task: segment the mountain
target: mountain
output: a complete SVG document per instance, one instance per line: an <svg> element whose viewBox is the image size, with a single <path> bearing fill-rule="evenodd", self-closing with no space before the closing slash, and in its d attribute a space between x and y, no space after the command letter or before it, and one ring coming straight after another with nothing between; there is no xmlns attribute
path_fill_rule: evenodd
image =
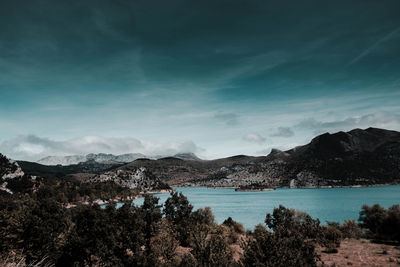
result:
<svg viewBox="0 0 400 267"><path fill-rule="evenodd" d="M108 164L113 163L128 163L141 158L149 158L144 155L140 153L131 153L119 155L100 153L96 154L92 153L87 155L57 156L48 156L35 162L42 165L53 166L60 165L64 166L73 165L89 161L94 161L98 163L104 163ZM172 157L185 160L201 160L193 153L180 153L172 156ZM154 157L149 157L152 159L159 159L167 156L156 156Z"/></svg>
<svg viewBox="0 0 400 267"><path fill-rule="evenodd" d="M145 158L145 155L138 153L133 153L118 155L108 154L102 153L94 154L92 153L85 156L81 155L65 156L49 156L41 159L36 162L43 165L47 165L51 166L56 165L63 165L61 166L74 165L83 162L90 161L94 161L100 163L107 163L111 162L122 163L126 163L131 162L139 158Z"/></svg>
<svg viewBox="0 0 400 267"><path fill-rule="evenodd" d="M400 132L373 128L369 128L364 130L356 129L348 132L326 133L316 137L307 145L297 147L287 151L274 150L263 160L257 163L247 163L234 166L228 166L213 174L215 178L199 184L208 186L212 184L223 186L230 184L242 185L247 186L252 184L261 187L318 187L341 186L368 185L394 183L400 183Z"/></svg>
<svg viewBox="0 0 400 267"><path fill-rule="evenodd" d="M178 158L184 160L200 160L200 158L199 158L193 153L179 153L177 154L176 154L172 157Z"/></svg>
<svg viewBox="0 0 400 267"><path fill-rule="evenodd" d="M268 156L254 157L242 155L213 160L200 160L193 154L178 154L171 157L164 157L156 159L141 157L127 163L116 163L117 159L121 162L131 160L130 156L115 159L119 156L104 154L92 154L87 161L75 165L63 166L49 166L37 165L33 163L19 162L23 170L30 175L37 175L44 174L50 177L59 173L61 177L90 178L97 177L106 172L134 173L142 167L162 181L171 185L222 187L266 188L275 187L319 187L385 184L400 183L400 132L374 128L363 129L355 129L348 132L326 133L313 138L310 143L285 151L273 149Z"/></svg>
<svg viewBox="0 0 400 267"><path fill-rule="evenodd" d="M80 176L84 176L98 174L118 167L124 164L123 163L109 162L100 163L93 160L91 160L65 166L59 165L43 165L38 163L25 161L18 161L19 166L23 169L26 174L34 176L39 176L45 178L68 178Z"/></svg>
<svg viewBox="0 0 400 267"><path fill-rule="evenodd" d="M171 185L181 185L187 182L197 182L207 180L215 173L226 166L233 166L242 164L246 164L249 162L257 162L266 158L264 157L256 157L240 155L231 157L213 160L186 160L175 157L171 157L161 158L156 160L152 159L139 159L127 164L118 167L118 169L125 170L132 170L141 167L145 167L153 173L163 181Z"/></svg>
<svg viewBox="0 0 400 267"><path fill-rule="evenodd" d="M75 164L86 161L86 156L78 155L74 155L70 156L49 156L41 159L35 162L44 165L50 165L48 166L57 165L61 165L63 166Z"/></svg>

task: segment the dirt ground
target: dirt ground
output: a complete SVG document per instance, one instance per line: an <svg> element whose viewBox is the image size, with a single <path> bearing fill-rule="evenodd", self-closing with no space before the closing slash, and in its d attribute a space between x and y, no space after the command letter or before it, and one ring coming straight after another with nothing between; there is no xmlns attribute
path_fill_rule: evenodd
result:
<svg viewBox="0 0 400 267"><path fill-rule="evenodd" d="M369 240L362 239L358 240L354 239L346 239L341 242L340 248L338 248L338 253L332 254L325 253L318 249L318 251L325 266L334 266L336 267L341 266L400 266L400 246L373 243Z"/></svg>

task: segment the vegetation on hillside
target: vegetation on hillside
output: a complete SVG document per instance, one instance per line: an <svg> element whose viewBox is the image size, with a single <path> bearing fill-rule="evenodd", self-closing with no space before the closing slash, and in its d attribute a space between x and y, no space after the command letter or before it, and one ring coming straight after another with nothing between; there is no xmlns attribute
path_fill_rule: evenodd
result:
<svg viewBox="0 0 400 267"><path fill-rule="evenodd" d="M8 259L23 260L27 265L39 262L61 266L86 266L90 265L105 266L316 266L319 260L316 250L316 246L323 246L327 252L334 252L344 237L358 237L363 234L355 221L348 221L341 225L329 222L325 227L305 213L286 208L281 206L266 216L265 225L259 225L252 231L244 231L243 226L229 218L219 225L215 221L210 208L195 210L183 194L173 193L163 206L159 203L157 198L146 195L142 206L136 206L129 202L117 209L113 203L102 209L98 204L84 205L80 204L72 208L65 208L64 202L88 197L92 194L96 197L102 196L108 198L115 194L121 194L119 187L109 184L95 185L52 180L44 182L37 190L15 192L13 195L1 193L0 210L0 247L2 262ZM364 206L360 218L361 225L367 229L367 234L372 234L398 242L398 232L400 219L398 206L394 206L386 210L377 206L370 207Z"/></svg>

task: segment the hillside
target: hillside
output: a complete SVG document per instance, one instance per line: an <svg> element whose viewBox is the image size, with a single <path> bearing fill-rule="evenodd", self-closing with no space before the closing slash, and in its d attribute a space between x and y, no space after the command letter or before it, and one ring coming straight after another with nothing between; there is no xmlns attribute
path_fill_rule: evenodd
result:
<svg viewBox="0 0 400 267"><path fill-rule="evenodd" d="M18 161L18 163L24 171L26 173L30 175L43 177L46 178L65 178L71 176L75 176L79 174L99 174L103 172L111 169L116 168L122 165L122 163L117 163L113 162L109 163L101 163L91 160L92 161L81 162L81 163L64 166L60 165L52 166L44 165L37 163L25 161Z"/></svg>
<svg viewBox="0 0 400 267"><path fill-rule="evenodd" d="M113 162L99 162L92 160L69 166L46 166L28 162L18 162L27 174L45 177L73 177L81 179L95 176L108 171L116 170L133 172L142 167L152 173L160 180L171 185L223 187L267 188L282 187L317 187L367 185L394 183L400 182L400 132L374 128L369 128L364 130L356 129L348 132L326 133L316 137L308 144L285 151L273 149L268 156L254 157L242 155L214 160L200 160L193 154L179 154L174 157L169 157L154 159L140 158L126 164Z"/></svg>
<svg viewBox="0 0 400 267"><path fill-rule="evenodd" d="M141 167L145 167L161 179L171 185L176 185L185 183L190 181L194 182L206 180L215 173L226 166L233 166L237 164L246 164L250 162L259 162L266 158L264 157L254 157L242 155L214 160L185 160L173 157L163 158L156 160L144 159L140 159L120 167L121 170L129 170Z"/></svg>
<svg viewBox="0 0 400 267"><path fill-rule="evenodd" d="M308 144L285 151L274 150L262 161L258 163L249 163L224 169L214 174L219 179L213 179L214 183L221 184L225 181L237 181L250 180L261 187L313 187L336 186L368 185L392 183L398 183L400 179L400 132L369 128L365 130L357 129L347 132L340 132L333 134L326 133L316 137Z"/></svg>
<svg viewBox="0 0 400 267"><path fill-rule="evenodd" d="M90 183L97 182L105 182L112 181L118 185L124 187L132 189L137 189L142 192L152 191L167 190L171 189L168 185L164 183L157 177L153 173L149 171L144 167L134 169L130 170L116 170L108 171L98 175L93 176L88 179L82 179L82 181Z"/></svg>

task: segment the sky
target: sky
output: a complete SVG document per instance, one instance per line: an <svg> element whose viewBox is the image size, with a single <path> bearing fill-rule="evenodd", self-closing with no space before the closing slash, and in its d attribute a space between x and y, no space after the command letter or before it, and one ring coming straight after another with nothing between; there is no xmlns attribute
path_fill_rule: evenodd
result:
<svg viewBox="0 0 400 267"><path fill-rule="evenodd" d="M237 0L87 0L78 1L48 0L0 0L0 152L14 159L35 160L51 155L71 155L92 153L142 153L149 156L191 152L206 160L240 154L267 155L273 147L284 150L307 143L318 134L372 127L400 130L400 0L348 0L344 1L308 0L301 1Z"/></svg>

